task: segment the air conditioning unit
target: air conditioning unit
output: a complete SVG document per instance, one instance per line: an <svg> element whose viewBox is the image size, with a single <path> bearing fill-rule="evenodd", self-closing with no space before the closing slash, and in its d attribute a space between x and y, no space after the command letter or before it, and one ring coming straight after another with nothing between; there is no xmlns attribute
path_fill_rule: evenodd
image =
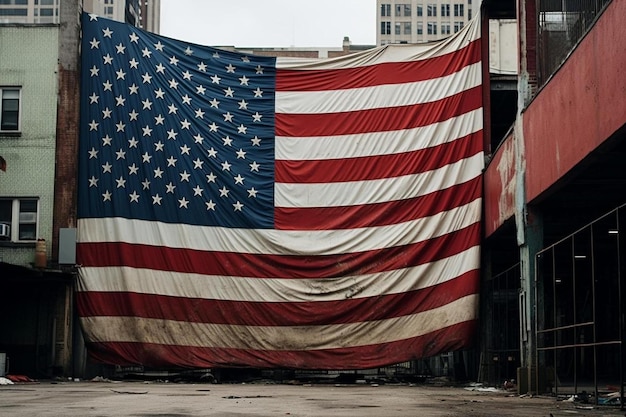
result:
<svg viewBox="0 0 626 417"><path fill-rule="evenodd" d="M0 223L0 240L9 240L10 238L10 225L6 223Z"/></svg>

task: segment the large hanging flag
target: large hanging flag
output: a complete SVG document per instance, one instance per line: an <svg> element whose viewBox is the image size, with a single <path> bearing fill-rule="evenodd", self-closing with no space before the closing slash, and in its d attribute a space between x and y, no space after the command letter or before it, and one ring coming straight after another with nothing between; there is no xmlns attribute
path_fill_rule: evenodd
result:
<svg viewBox="0 0 626 417"><path fill-rule="evenodd" d="M95 359L108 363L153 366L213 367L234 366L334 369L371 368L468 347L476 330L481 220L481 172L483 164L480 31L476 20L454 36L440 42L418 45L389 45L335 59L308 61L285 61L205 47L147 33L128 25L86 14L83 19L78 241L79 277L77 305L88 350Z"/></svg>

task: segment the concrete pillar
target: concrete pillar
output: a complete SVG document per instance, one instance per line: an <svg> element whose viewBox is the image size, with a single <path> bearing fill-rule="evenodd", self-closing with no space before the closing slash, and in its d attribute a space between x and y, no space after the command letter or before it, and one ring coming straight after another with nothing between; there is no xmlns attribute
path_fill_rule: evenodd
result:
<svg viewBox="0 0 626 417"><path fill-rule="evenodd" d="M537 21L535 0L518 0L519 67L518 84L518 111L515 124L516 167L515 218L518 245L520 256L520 334L521 368L518 372L518 389L520 393L536 392L537 371L535 349L536 351L536 313L535 258L537 253L543 247L543 224L541 214L527 205L525 185L526 171L525 138L523 124L524 111L537 89Z"/></svg>
<svg viewBox="0 0 626 417"><path fill-rule="evenodd" d="M536 333L536 321L537 317L536 304L537 288L535 279L536 255L543 247L543 223L541 214L525 205L523 212L518 213L524 217L524 223L517 226L523 229L518 231L518 235L522 233L524 240L519 244L520 262L520 350L522 368L518 373L518 388L521 395L528 392L537 393L537 388Z"/></svg>

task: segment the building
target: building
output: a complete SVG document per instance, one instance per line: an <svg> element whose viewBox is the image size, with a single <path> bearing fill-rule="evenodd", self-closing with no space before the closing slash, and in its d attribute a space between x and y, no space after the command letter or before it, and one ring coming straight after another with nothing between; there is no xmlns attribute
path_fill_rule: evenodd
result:
<svg viewBox="0 0 626 417"><path fill-rule="evenodd" d="M377 0L377 33L376 42L378 46L391 43L416 43L432 41L444 38L459 31L475 14L480 7L480 2L475 6L476 10L472 9L472 0Z"/></svg>
<svg viewBox="0 0 626 417"><path fill-rule="evenodd" d="M0 36L3 46L0 51L0 154L6 162L6 169L0 177L0 286L3 297L0 307L0 351L27 373L37 374L44 373L53 374L69 368L71 357L72 275L50 263L54 230L54 207L56 200L55 176L57 144L57 123L59 26L47 24L35 25L0 25ZM31 53L23 54L25 44Z"/></svg>
<svg viewBox="0 0 626 417"><path fill-rule="evenodd" d="M491 134L488 163L484 176L484 213L483 316L481 368L488 380L518 379L520 392L550 392L557 395L590 392L597 402L605 390L624 392L626 329L624 313L626 282L624 239L626 180L623 164L626 147L626 103L623 99L626 83L621 73L626 63L626 36L621 27L626 5L623 1L574 2L539 2L529 0L509 3L507 7L517 15L519 43L518 99L515 120L502 137ZM493 8L506 9L506 2L487 1L484 6L488 12ZM493 120L497 103L492 103L490 116Z"/></svg>
<svg viewBox="0 0 626 417"><path fill-rule="evenodd" d="M84 10L93 13L115 20L122 21L158 34L160 27L160 0L147 0L143 1L137 0L84 0L83 5ZM60 0L5 0L0 5L0 24L59 24L59 16Z"/></svg>
<svg viewBox="0 0 626 417"><path fill-rule="evenodd" d="M323 48L309 47L246 47L224 46L215 46L215 47L226 50L239 52L239 53L288 58L309 58L314 59L321 58L321 59L338 57L373 48L376 46L372 45L353 45L348 37L344 37L341 47L327 47Z"/></svg>

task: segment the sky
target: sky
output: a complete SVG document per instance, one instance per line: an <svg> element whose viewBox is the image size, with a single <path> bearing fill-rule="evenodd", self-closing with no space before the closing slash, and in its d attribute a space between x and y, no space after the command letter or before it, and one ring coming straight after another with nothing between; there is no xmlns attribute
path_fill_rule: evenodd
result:
<svg viewBox="0 0 626 417"><path fill-rule="evenodd" d="M161 35L181 40L209 46L264 47L341 47L344 36L348 36L352 44L374 45L376 41L376 0L161 0Z"/></svg>

